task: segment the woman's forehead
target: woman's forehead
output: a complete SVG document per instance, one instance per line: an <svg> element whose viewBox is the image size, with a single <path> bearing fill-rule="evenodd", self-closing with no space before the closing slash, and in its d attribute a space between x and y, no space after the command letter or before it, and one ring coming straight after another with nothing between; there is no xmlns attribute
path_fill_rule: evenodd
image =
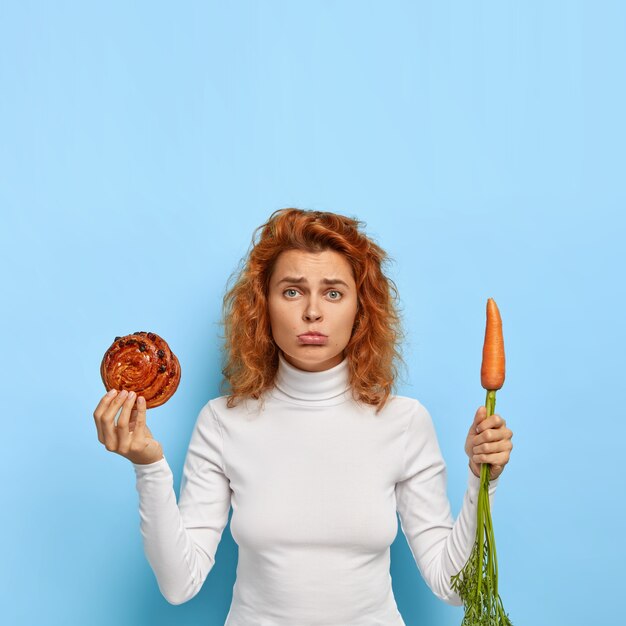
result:
<svg viewBox="0 0 626 626"><path fill-rule="evenodd" d="M298 250L286 250L280 254L276 261L272 276L273 280L280 281L286 276L293 278L318 279L325 278L329 279L336 278L347 281L354 280L352 268L345 255L335 250L326 250L317 252Z"/></svg>

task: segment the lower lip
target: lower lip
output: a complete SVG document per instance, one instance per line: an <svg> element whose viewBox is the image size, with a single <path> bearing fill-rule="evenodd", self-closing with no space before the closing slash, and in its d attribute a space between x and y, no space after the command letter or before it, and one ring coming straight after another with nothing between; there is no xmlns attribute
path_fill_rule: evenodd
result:
<svg viewBox="0 0 626 626"><path fill-rule="evenodd" d="M303 344L314 345L322 345L326 343L328 338L326 336L316 335L302 335L298 337L299 342Z"/></svg>

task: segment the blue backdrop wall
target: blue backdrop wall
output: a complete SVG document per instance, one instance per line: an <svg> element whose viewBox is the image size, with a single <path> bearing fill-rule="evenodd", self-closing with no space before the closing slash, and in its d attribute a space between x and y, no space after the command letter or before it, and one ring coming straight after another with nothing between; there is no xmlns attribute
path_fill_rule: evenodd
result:
<svg viewBox="0 0 626 626"><path fill-rule="evenodd" d="M248 249L252 233L275 209L292 206L345 213L365 221L367 232L391 255L390 275L398 285L407 336L404 353L408 366L397 392L418 398L432 414L448 469L449 498L457 515L467 480L464 438L476 408L485 401L479 374L487 297L496 299L503 317L508 375L496 408L514 432L514 451L499 485L493 509L503 602L515 625L614 624L621 612L625 480L620 460L624 438L624 190L626 11L620 2L362 2L21 2L0 4L0 245L2 281L2 431L0 456L4 481L1 523L0 622L15 625L222 625L229 608L238 551L227 527L202 592L185 605L171 606L160 594L142 549L133 466L98 443L92 412L103 392L99 362L115 336L143 329L162 334L182 362L182 383L173 399L149 413L149 426L164 448L178 489L187 446L200 407L220 393L220 306L227 279ZM392 582L406 625L457 625L463 609L443 604L425 587L401 531L392 546Z"/></svg>

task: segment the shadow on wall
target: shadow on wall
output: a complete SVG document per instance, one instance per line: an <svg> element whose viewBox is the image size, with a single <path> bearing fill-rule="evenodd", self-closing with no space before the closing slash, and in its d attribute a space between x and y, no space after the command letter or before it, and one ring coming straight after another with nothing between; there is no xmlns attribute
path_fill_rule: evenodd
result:
<svg viewBox="0 0 626 626"><path fill-rule="evenodd" d="M216 561L199 593L188 602L175 606L168 603L159 591L155 577L146 559L144 570L129 575L135 577L127 583L135 589L140 588L141 597L129 607L128 620L119 626L179 626L224 626L232 598L232 590L235 582L238 553L238 547L230 532L231 509L228 523L223 532L216 554ZM142 584L137 585L138 579Z"/></svg>
<svg viewBox="0 0 626 626"><path fill-rule="evenodd" d="M407 626L418 624L422 626L443 626L460 624L463 618L463 606L450 606L434 595L423 579L400 527L400 522L398 518L398 533L391 547L391 565L390 569L394 594L398 608Z"/></svg>

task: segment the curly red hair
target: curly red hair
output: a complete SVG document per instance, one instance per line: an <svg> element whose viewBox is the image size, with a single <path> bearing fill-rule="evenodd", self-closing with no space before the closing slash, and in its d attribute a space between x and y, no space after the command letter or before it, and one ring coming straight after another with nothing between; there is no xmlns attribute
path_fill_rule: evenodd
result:
<svg viewBox="0 0 626 626"><path fill-rule="evenodd" d="M234 284L223 297L224 357L222 372L224 379L219 387L222 392L228 391L227 406L231 409L242 397L260 398L265 391L273 387L278 365L279 349L272 336L267 297L269 283L276 260L283 251L293 249L316 253L330 249L343 254L352 267L357 288L358 307L351 338L344 351L348 361L349 379L354 399L377 407L376 414L383 408L394 389L398 370L396 362L404 362L399 351L404 335L397 306L398 292L396 285L382 270L388 259L386 252L358 229L364 223L359 220L330 212L286 208L275 211L268 220L254 231L251 245L243 266L231 275L227 284L235 277ZM260 230L260 239L255 241Z"/></svg>

